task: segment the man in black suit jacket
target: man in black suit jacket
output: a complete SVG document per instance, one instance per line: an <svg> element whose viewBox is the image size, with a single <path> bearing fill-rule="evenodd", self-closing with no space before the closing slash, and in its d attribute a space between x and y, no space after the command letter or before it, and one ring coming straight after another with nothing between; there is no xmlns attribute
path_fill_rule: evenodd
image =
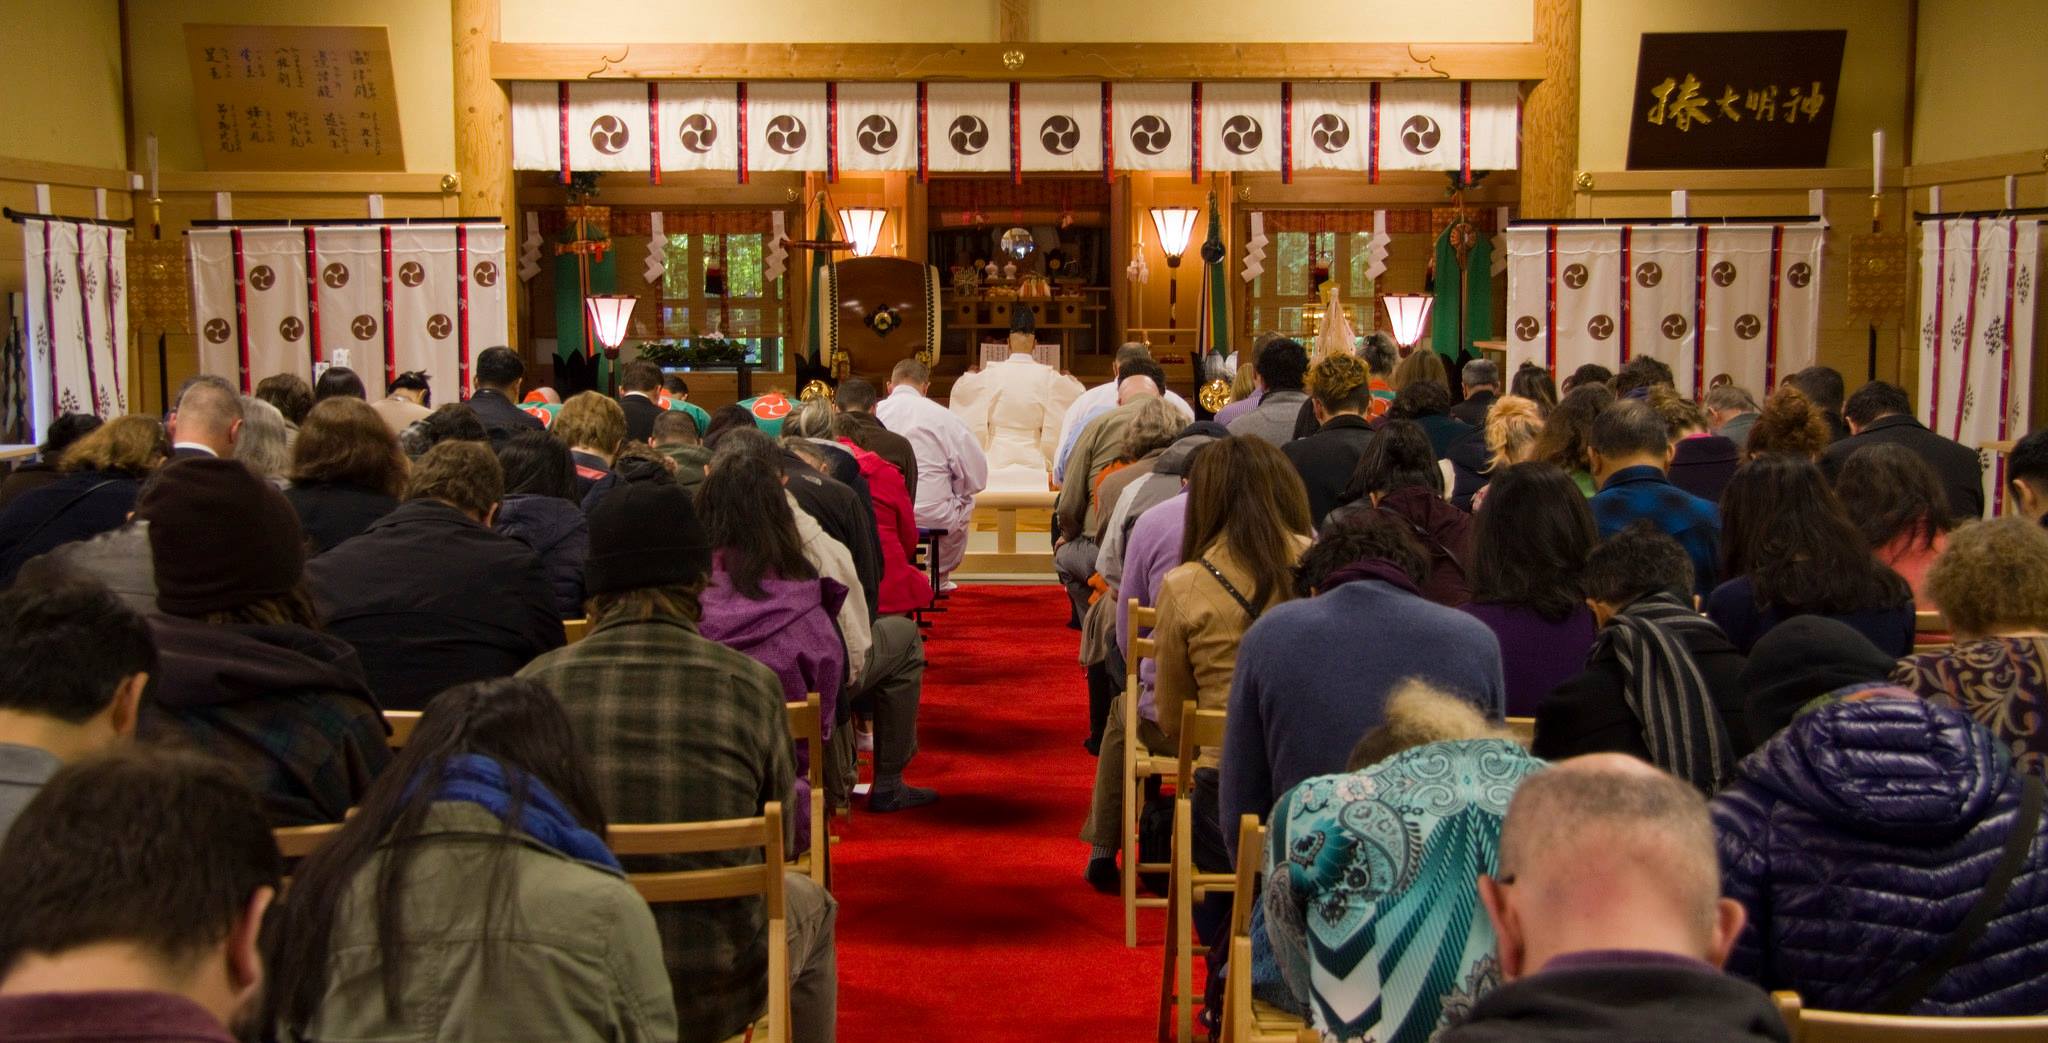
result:
<svg viewBox="0 0 2048 1043"><path fill-rule="evenodd" d="M1831 479L1837 474L1843 461L1863 446L1883 443L1900 444L1925 460L1937 474L1950 501L1952 522L1981 518L1984 508L1981 462L1976 450L1933 432L1913 418L1910 398L1900 386L1875 380L1856 390L1842 410L1852 434L1831 445L1822 456L1822 467Z"/></svg>
<svg viewBox="0 0 2048 1043"><path fill-rule="evenodd" d="M482 420L494 448L500 445L512 434L522 430L545 430L546 424L516 406L523 384L524 364L519 355L507 347L497 346L486 349L477 356L475 367L475 391L467 402Z"/></svg>
<svg viewBox="0 0 2048 1043"><path fill-rule="evenodd" d="M1349 354L1333 354L1316 363L1311 372L1315 392L1310 400L1319 426L1315 432L1280 447L1299 473L1307 491L1312 520L1318 527L1339 502L1365 449L1376 435L1365 418L1372 404L1369 370L1364 362Z"/></svg>
<svg viewBox="0 0 2048 1043"><path fill-rule="evenodd" d="M1492 404L1498 397L1500 379L1498 365L1490 359L1478 358L1467 362L1461 372L1464 399L1448 411L1452 417L1476 428L1483 428Z"/></svg>
<svg viewBox="0 0 2048 1043"><path fill-rule="evenodd" d="M660 368L651 362L636 360L625 365L621 372L620 383L621 387L620 402L625 415L628 440L645 443L652 437L655 422L664 410L653 398L661 390L662 374Z"/></svg>

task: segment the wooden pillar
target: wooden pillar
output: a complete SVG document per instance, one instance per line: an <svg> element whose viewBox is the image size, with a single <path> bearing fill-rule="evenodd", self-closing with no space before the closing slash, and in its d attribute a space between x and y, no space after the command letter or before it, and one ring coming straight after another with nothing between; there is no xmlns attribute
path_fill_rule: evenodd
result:
<svg viewBox="0 0 2048 1043"><path fill-rule="evenodd" d="M499 36L500 0L452 0L455 137L460 216L501 216L508 229L506 249L508 263L516 257L521 237L514 201L514 185L509 134L510 103L507 89L491 77L490 46ZM516 344L521 340L519 298L525 289L518 279L506 278L509 338ZM536 363L528 350L528 365Z"/></svg>
<svg viewBox="0 0 2048 1043"><path fill-rule="evenodd" d="M1524 105L1520 217L1558 218L1571 216L1574 208L1574 181L1578 157L1580 90L1581 0L1535 0L1534 26L1536 42L1544 46L1545 78L1533 88Z"/></svg>
<svg viewBox="0 0 2048 1043"><path fill-rule="evenodd" d="M1027 42L1030 38L1030 10L1031 0L996 0L998 9L998 42L1005 43Z"/></svg>

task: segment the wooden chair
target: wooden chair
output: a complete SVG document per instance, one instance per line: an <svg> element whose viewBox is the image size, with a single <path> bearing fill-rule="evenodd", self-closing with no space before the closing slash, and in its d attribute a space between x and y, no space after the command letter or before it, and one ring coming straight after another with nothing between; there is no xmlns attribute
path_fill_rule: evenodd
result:
<svg viewBox="0 0 2048 1043"><path fill-rule="evenodd" d="M1121 831L1122 843L1121 891L1124 908L1126 946L1135 948L1137 941L1136 921L1138 908L1165 908L1168 899L1138 896L1138 879L1141 873L1164 873L1171 870L1170 863L1141 863L1139 859L1138 828L1144 782L1155 777L1163 778L1175 770L1175 759L1149 754L1139 736L1139 662L1145 659L1156 659L1156 645L1148 631L1157 624L1157 609L1140 606L1136 599L1128 599L1130 640L1121 722L1109 722L1109 727L1122 727L1124 738L1123 761L1121 773L1123 794ZM1141 628L1148 633L1140 637Z"/></svg>
<svg viewBox="0 0 2048 1043"><path fill-rule="evenodd" d="M339 832L342 824L336 823L274 828L273 834L281 855L288 860L302 859L312 854Z"/></svg>
<svg viewBox="0 0 2048 1043"><path fill-rule="evenodd" d="M670 856L759 849L764 853L759 864L707 869L628 873L628 880L650 905L759 897L764 904L769 963L767 1011L751 1030L734 1038L776 1043L788 1043L790 1028L789 999L791 976L784 880L782 805L770 802L759 817L718 821L610 826L607 842L618 856Z"/></svg>
<svg viewBox="0 0 2048 1043"><path fill-rule="evenodd" d="M1250 929L1253 903L1258 900L1257 880L1263 859L1266 832L1255 816L1247 814L1240 818L1238 852L1234 882L1223 1021L1224 1043L1318 1043L1316 1032L1298 1017L1251 998L1252 944Z"/></svg>
<svg viewBox="0 0 2048 1043"><path fill-rule="evenodd" d="M1506 717L1506 724L1516 740L1526 748L1532 746L1535 732L1535 719L1531 717Z"/></svg>
<svg viewBox="0 0 2048 1043"><path fill-rule="evenodd" d="M567 644L574 644L586 637L590 629L590 621L585 617L584 619L565 620L563 624Z"/></svg>
<svg viewBox="0 0 2048 1043"><path fill-rule="evenodd" d="M407 711L389 710L384 712L384 718L390 729L388 744L392 751L398 751L408 744L421 719L422 711Z"/></svg>
<svg viewBox="0 0 2048 1043"><path fill-rule="evenodd" d="M804 703L786 703L790 732L793 740L807 742L809 753L807 777L812 790L809 811L811 847L791 861L790 868L811 878L822 887L830 888L830 837L826 827L824 768L826 757L822 726L821 701L819 693L809 693Z"/></svg>
<svg viewBox="0 0 2048 1043"><path fill-rule="evenodd" d="M1917 653L1941 650L1953 644L1953 638L1945 619L1939 611L1920 610L1916 612L1913 652Z"/></svg>
<svg viewBox="0 0 2048 1043"><path fill-rule="evenodd" d="M1213 891L1233 889L1236 874L1199 872L1193 865L1194 774L1202 749L1222 747L1227 714L1222 711L1203 711L1188 703L1183 708L1176 766L1173 843L1158 1028L1160 1040L1174 1039L1186 1043L1193 1041L1192 1014L1196 996L1193 980L1193 961L1198 951L1205 956L1209 950L1196 944L1192 916L1193 906Z"/></svg>
<svg viewBox="0 0 2048 1043"><path fill-rule="evenodd" d="M1805 1009L1797 992L1781 991L1772 994L1793 1043L1976 1043L2037 1043L2048 1038L2048 1016L2000 1017L1942 1017L1877 1015Z"/></svg>

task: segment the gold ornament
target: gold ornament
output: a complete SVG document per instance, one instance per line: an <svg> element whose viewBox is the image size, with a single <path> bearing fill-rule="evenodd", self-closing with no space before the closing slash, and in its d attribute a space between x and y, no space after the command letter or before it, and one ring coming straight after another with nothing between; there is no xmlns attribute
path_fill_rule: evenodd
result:
<svg viewBox="0 0 2048 1043"><path fill-rule="evenodd" d="M138 236L128 244L129 300L131 320L138 329L169 333L182 333L191 331L185 244L181 239L145 239Z"/></svg>
<svg viewBox="0 0 2048 1043"><path fill-rule="evenodd" d="M800 391L800 400L806 402L817 400L822 398L828 402L834 400L835 394L834 389L823 381L814 379L807 383Z"/></svg>
<svg viewBox="0 0 2048 1043"><path fill-rule="evenodd" d="M1898 234L1866 234L1851 237L1848 273L1848 299L1851 312L1874 322L1896 321L1905 314L1908 291L1908 246L1905 236Z"/></svg>
<svg viewBox="0 0 2048 1043"><path fill-rule="evenodd" d="M1203 385L1198 394L1199 403L1206 410L1213 414L1218 412L1231 402L1230 392L1231 386L1228 381L1218 378L1210 381Z"/></svg>

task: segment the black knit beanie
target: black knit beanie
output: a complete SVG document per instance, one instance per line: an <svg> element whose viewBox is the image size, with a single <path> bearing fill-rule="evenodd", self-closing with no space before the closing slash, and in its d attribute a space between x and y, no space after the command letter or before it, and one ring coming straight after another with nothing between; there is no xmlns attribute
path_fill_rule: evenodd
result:
<svg viewBox="0 0 2048 1043"><path fill-rule="evenodd" d="M1887 681L1897 661L1879 650L1866 636L1838 620L1804 614L1782 622L1756 642L1739 678L1746 694L1745 715L1753 742L1761 744L1793 721L1801 708L1815 699L1848 686Z"/></svg>
<svg viewBox="0 0 2048 1043"><path fill-rule="evenodd" d="M590 595L610 594L637 589L693 584L711 569L711 549L689 495L672 483L631 482L614 487L597 502L589 516L590 550L586 563L585 588Z"/></svg>
<svg viewBox="0 0 2048 1043"><path fill-rule="evenodd" d="M136 506L136 516L147 520L160 608L167 613L188 618L231 609L290 593L301 581L306 553L299 517L280 491L235 460L197 457L170 463L156 476Z"/></svg>

